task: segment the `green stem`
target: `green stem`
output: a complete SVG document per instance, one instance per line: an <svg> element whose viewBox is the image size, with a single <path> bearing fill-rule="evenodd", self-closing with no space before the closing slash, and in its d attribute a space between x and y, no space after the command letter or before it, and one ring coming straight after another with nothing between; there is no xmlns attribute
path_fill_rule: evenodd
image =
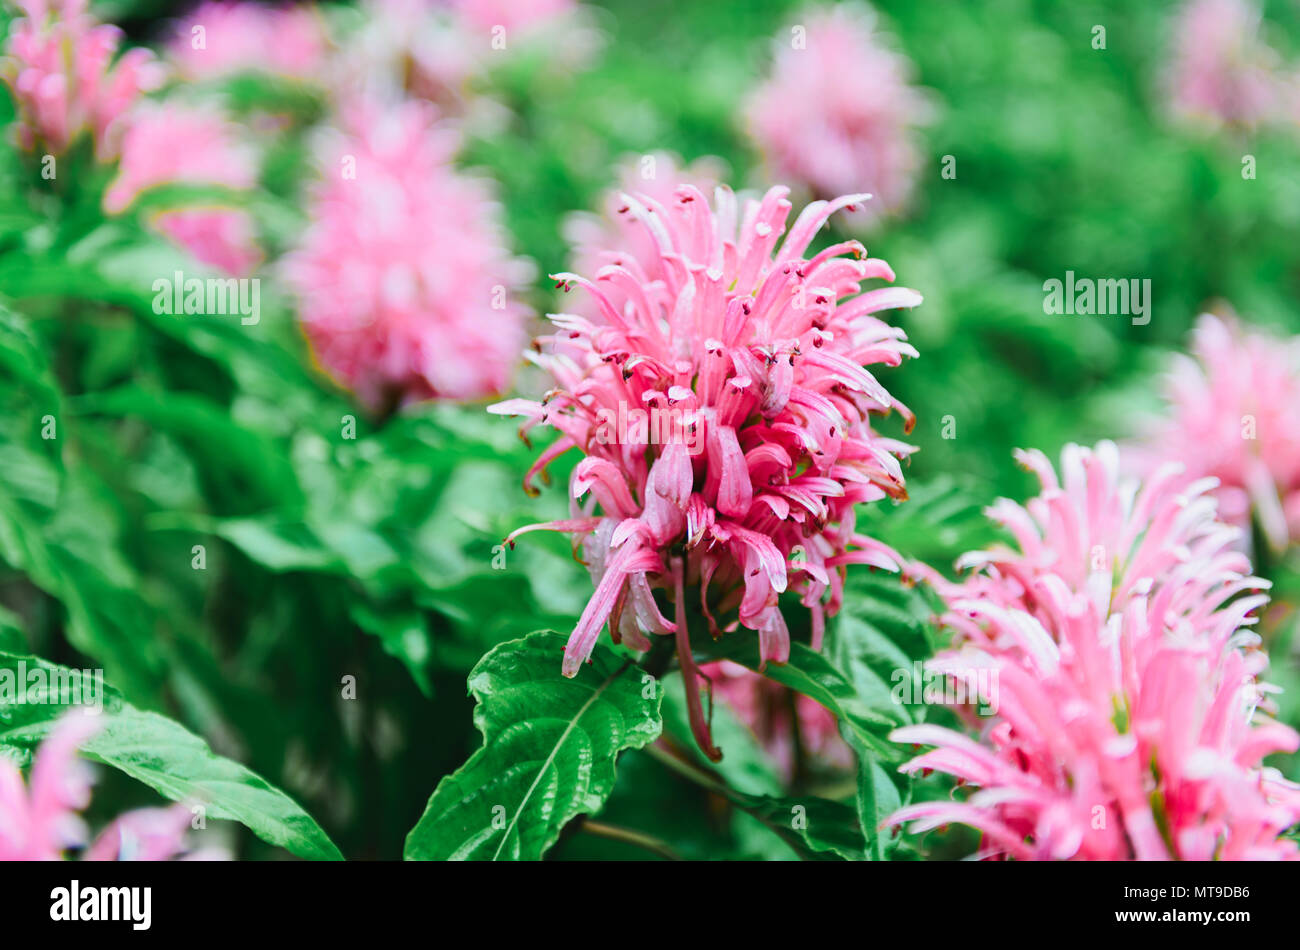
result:
<svg viewBox="0 0 1300 950"><path fill-rule="evenodd" d="M671 847L661 840L650 835L618 826L586 819L582 823L580 830L600 837L633 845L649 851L671 861L683 860Z"/></svg>
<svg viewBox="0 0 1300 950"><path fill-rule="evenodd" d="M701 768L680 759L656 743L648 745L641 750L668 768L712 793L722 796L735 807L751 815L788 844L793 852L802 860L808 859L795 836L781 823L775 822L758 807L759 803L756 799L735 790L713 777Z"/></svg>
<svg viewBox="0 0 1300 950"><path fill-rule="evenodd" d="M734 801L735 793L723 783L714 778L703 770L679 758L656 743L645 746L642 750L665 766L709 791Z"/></svg>
<svg viewBox="0 0 1300 950"><path fill-rule="evenodd" d="M700 748L710 760L716 762L722 760L722 751L713 745L709 724L703 712L698 684L699 671L694 661L690 642L685 599L684 571L681 557L674 557L671 562L676 596L676 638L678 658L687 702L691 730Z"/></svg>

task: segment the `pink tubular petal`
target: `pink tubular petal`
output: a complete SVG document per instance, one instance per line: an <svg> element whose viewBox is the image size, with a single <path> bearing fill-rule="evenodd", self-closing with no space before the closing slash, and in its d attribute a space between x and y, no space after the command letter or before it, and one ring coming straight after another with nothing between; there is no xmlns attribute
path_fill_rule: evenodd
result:
<svg viewBox="0 0 1300 950"><path fill-rule="evenodd" d="M572 479L571 490L575 498L581 498L588 490L592 490L602 508L607 514L620 519L635 517L637 508L621 471L608 460L588 456L576 466Z"/></svg>
<svg viewBox="0 0 1300 950"><path fill-rule="evenodd" d="M516 539L524 534L539 530L558 531L580 535L588 533L593 530L605 519L601 517L586 517L588 518L565 519L523 526L510 533L504 543L512 548Z"/></svg>
<svg viewBox="0 0 1300 950"><path fill-rule="evenodd" d="M754 498L747 465L734 430L730 427L713 425L709 427L708 440L710 465L719 475L717 508L721 513L737 518L743 518L748 512Z"/></svg>
<svg viewBox="0 0 1300 950"><path fill-rule="evenodd" d="M784 664L789 661L790 647L790 637L784 618L777 606L771 606L761 617L757 628L760 641L760 657L762 666L769 660L778 664Z"/></svg>
<svg viewBox="0 0 1300 950"><path fill-rule="evenodd" d="M661 567L657 556L652 552L626 544L613 556L567 643L562 666L563 675L571 678L577 675L582 663L589 658L601 630L608 619L618 597L628 579L628 573Z"/></svg>

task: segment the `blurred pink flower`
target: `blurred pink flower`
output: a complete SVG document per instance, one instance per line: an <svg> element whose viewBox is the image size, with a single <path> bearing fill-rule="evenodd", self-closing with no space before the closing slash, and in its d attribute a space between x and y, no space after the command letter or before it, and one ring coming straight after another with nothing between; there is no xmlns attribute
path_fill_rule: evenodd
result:
<svg viewBox="0 0 1300 950"><path fill-rule="evenodd" d="M573 0L446 0L448 4L467 25L487 32L496 27L503 27L508 35L515 32L522 33L554 25L575 13L578 6Z"/></svg>
<svg viewBox="0 0 1300 950"><path fill-rule="evenodd" d="M713 699L727 704L755 736L777 765L784 780L788 782L794 777L796 766L795 730L792 726L792 704L798 718L798 741L808 759L830 769L847 772L854 768L854 753L840 736L835 716L821 704L806 695L797 694L776 682L729 660L701 665L700 672L711 681Z"/></svg>
<svg viewBox="0 0 1300 950"><path fill-rule="evenodd" d="M213 79L245 72L263 72L299 80L320 81L330 47L323 21L317 12L306 6L270 6L259 3L207 0L176 27L175 35L167 46L167 55L180 74L189 79Z"/></svg>
<svg viewBox="0 0 1300 950"><path fill-rule="evenodd" d="M1251 0L1192 0L1182 8L1175 25L1175 47L1169 79L1171 109L1179 116L1224 125L1239 125L1250 128L1275 118L1282 89L1274 75L1278 56L1259 38L1260 10Z"/></svg>
<svg viewBox="0 0 1300 950"><path fill-rule="evenodd" d="M153 217L152 225L177 245L185 248L199 261L231 276L247 276L254 271L262 258L253 221L249 214L239 209L206 208L188 209L162 212Z"/></svg>
<svg viewBox="0 0 1300 950"><path fill-rule="evenodd" d="M480 67L480 53L468 41L447 7L432 0L367 0L362 6L362 25L338 43L339 53L330 71L330 84L336 95L345 101L361 96L393 100L407 94L435 103L441 116L461 116L469 106L468 82Z"/></svg>
<svg viewBox="0 0 1300 950"><path fill-rule="evenodd" d="M234 189L247 189L255 184L257 173L257 158L255 150L239 140L240 129L216 110L169 102L144 104L135 110L123 140L118 174L105 193L104 204L109 213L121 213L145 190L158 185L176 182L219 185Z"/></svg>
<svg viewBox="0 0 1300 950"><path fill-rule="evenodd" d="M904 204L912 188L919 159L911 127L926 119L927 103L909 83L911 61L885 47L875 33L875 13L865 6L845 4L827 8L808 8L790 31L775 41L775 58L771 75L752 92L744 109L749 129L763 154L774 179L799 181L820 197L869 191L876 199L862 209L873 217L894 213Z"/></svg>
<svg viewBox="0 0 1300 950"><path fill-rule="evenodd" d="M239 139L240 129L215 110L167 103L142 105L132 112L123 142L118 174L105 193L104 208L113 215L125 211L145 189L166 184L216 185L238 190L253 188L257 177L257 152ZM164 210L153 215L152 225L203 262L235 276L249 273L261 259L252 220L245 210L217 205Z"/></svg>
<svg viewBox="0 0 1300 950"><path fill-rule="evenodd" d="M107 160L116 154L122 116L143 93L161 85L165 71L148 50L132 48L115 59L122 35L118 27L100 23L87 12L87 0L19 0L25 16L12 22L0 74L13 93L18 113L17 134L20 147L30 150L40 148L61 154L82 132L92 135L97 157Z"/></svg>
<svg viewBox="0 0 1300 950"><path fill-rule="evenodd" d="M505 106L488 96L475 95L475 83L518 49L541 51L546 66L568 71L584 64L598 43L598 35L590 28L581 8L569 0L367 0L362 6L362 25L338 43L340 52L331 67L330 85L341 99L360 94L390 98L403 94L433 102L443 115L462 119L489 134L509 115Z"/></svg>
<svg viewBox="0 0 1300 950"><path fill-rule="evenodd" d="M165 808L143 808L126 813L112 822L87 849L84 859L95 861L132 860L151 861L169 860L185 852L185 836L190 826L191 816L189 809L182 805ZM214 856L213 852L206 851L194 856L209 858Z"/></svg>
<svg viewBox="0 0 1300 950"><path fill-rule="evenodd" d="M1290 728L1257 715L1266 689L1256 679L1268 661L1248 627L1267 598L1257 591L1268 583L1249 576L1250 562L1232 547L1236 531L1216 520L1210 481L1188 475L1169 464L1139 487L1120 479L1118 452L1104 442L1093 451L1069 445L1062 456L1062 483L1039 452L1021 456L1043 481L1043 493L1022 508L1004 500L994 510L996 519L1012 532L1020 549L976 553L964 559L978 572L962 584L938 583L949 608L942 621L955 633L955 647L931 661L931 669L967 682L989 682L993 717L978 721L967 707L958 711L982 732L979 741L929 723L895 730L894 740L936 746L902 768L908 772L938 769L977 789L968 799L925 802L898 810L885 824L915 822L917 831L956 821L983 832L982 855L1034 859L1257 859L1297 857L1297 845L1279 835L1300 820L1300 789L1260 762L1269 753L1295 751L1300 739Z"/></svg>
<svg viewBox="0 0 1300 950"><path fill-rule="evenodd" d="M100 723L91 716L72 713L60 720L41 744L35 756L26 787L17 766L0 756L0 861L62 859L69 849L86 846L88 830L78 813L89 804L92 775L88 766L77 757L77 747L97 731ZM85 860L167 860L187 852L185 837L190 824L190 809L180 804L167 808L146 808L122 814L81 854ZM219 857L216 851L208 851L200 856Z"/></svg>
<svg viewBox="0 0 1300 950"><path fill-rule="evenodd" d="M284 275L300 300L300 323L322 367L375 409L424 398L475 399L502 392L508 384L524 341L530 310L516 299L516 292L529 278L528 262L509 256L499 213L487 182L456 171L450 161L460 141L454 132L435 124L436 111L428 104L409 101L389 108L369 103L346 107L342 132L329 148L322 181L315 187L309 208L310 222L297 247L284 261Z"/></svg>
<svg viewBox="0 0 1300 950"><path fill-rule="evenodd" d="M1177 356L1165 387L1171 415L1164 420L1147 420L1144 440L1133 448L1135 466L1148 471L1168 459L1182 460L1193 473L1217 478L1221 518L1250 531L1252 513L1270 547L1279 551L1300 539L1300 373L1300 337L1283 339L1262 331L1247 330L1234 319L1203 314L1193 334L1193 357Z"/></svg>
<svg viewBox="0 0 1300 950"><path fill-rule="evenodd" d="M608 620L613 637L647 649L646 633L675 634L697 737L705 751L714 756L702 718L685 620L687 584L699 587L699 610L715 636L741 625L758 632L762 658L785 663L790 640L777 598L789 587L812 612L813 641L819 644L825 615L840 608L843 567L854 562L897 570L896 556L880 543L855 531L854 504L906 495L900 463L912 447L872 432L868 416L898 408L910 424L911 416L863 366L896 364L915 353L901 332L872 314L920 304L920 294L900 287L861 291L861 282L895 277L885 261L867 258L858 241L837 243L806 259L813 238L833 212L863 200L858 194L807 206L779 246L791 207L782 186L740 207L730 189L718 188L715 210L700 190L683 184L667 206L642 193L624 195L618 212L641 224L654 250L642 260L627 254L592 275L558 274L562 286L581 286L600 306L597 317L553 314L556 334L540 339L538 362L554 377L555 387L541 403L517 398L491 408L496 413L528 416L521 432L546 423L562 432L525 478L525 488L548 462L574 446L584 454L572 477L573 519L520 529L509 538L541 527L581 536L596 589L569 641L563 664L564 675L575 676ZM673 591L677 620L662 617L651 593L651 583Z"/></svg>

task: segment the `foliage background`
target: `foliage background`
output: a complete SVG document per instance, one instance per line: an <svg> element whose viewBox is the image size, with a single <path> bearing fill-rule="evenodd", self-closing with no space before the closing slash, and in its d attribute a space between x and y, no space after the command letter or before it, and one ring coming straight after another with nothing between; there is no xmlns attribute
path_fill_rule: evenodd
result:
<svg viewBox="0 0 1300 950"><path fill-rule="evenodd" d="M312 367L288 302L264 279L262 323L250 328L224 317L161 317L151 311L153 277L186 266L183 257L129 220L101 221L95 199L103 184L85 158L46 193L5 136L0 159L0 646L77 667L100 666L135 706L165 712L297 798L350 858L395 858L435 785L479 747L465 676L491 646L539 628L570 629L591 585L562 540L531 537L494 570L494 548L509 530L563 510L564 466L550 490L531 500L518 485L534 454L480 407L417 407L383 422L369 418ZM1022 498L1030 483L1012 464L1011 449L1125 436L1141 412L1156 410L1158 373L1207 303L1228 300L1246 320L1300 334L1300 137L1296 129L1214 136L1170 121L1160 99L1172 3L879 2L877 6L935 105L912 209L868 234L867 245L927 300L902 320L921 356L884 380L918 415L908 506L863 514L886 541L937 566L990 537L978 510L1001 494ZM469 143L461 160L498 180L516 248L539 263L532 301L541 313L556 306L546 275L567 265L562 223L572 210L596 208L621 158L656 150L723 157L737 186L768 183L741 124L738 102L766 68L771 40L797 21L797 8L774 0L655 3L615 0L589 9L606 42L588 70L558 75L535 57L513 60L484 83L509 109L505 128ZM602 820L653 831L684 857L791 857L769 831L641 753L626 754ZM273 142L251 208L272 248L283 248L302 225L301 192L313 162L307 130L320 104L294 98L294 123ZM1150 278L1155 299L1152 320L1044 315L1042 282L1065 274ZM1286 719L1300 723L1294 610L1280 610L1269 634ZM157 41L170 4L120 0L94 4L139 42ZM1265 3L1268 40L1288 58L1300 57L1300 5ZM628 844L566 833L552 857L644 857ZM967 853L957 831L904 843L896 855ZM236 854L253 859L285 856L235 825L221 827ZM105 776L96 809L152 797L127 780ZM250 108L286 94L271 81L250 79L227 91ZM757 748L734 755L735 769L753 768L758 790L778 792ZM1300 592L1295 565L1269 563L1284 609ZM358 700L340 699L342 677L356 676ZM1093 25L1107 27L1107 49L1091 48ZM956 179L940 178L942 156L956 157ZM340 436L345 415L358 418L355 441ZM1256 156L1258 177L1242 179L1244 154ZM57 419L57 439L39 437L47 414ZM193 569L194 545L205 546L206 569ZM12 104L0 95L0 125L12 119ZM944 416L954 417L957 438L942 438Z"/></svg>

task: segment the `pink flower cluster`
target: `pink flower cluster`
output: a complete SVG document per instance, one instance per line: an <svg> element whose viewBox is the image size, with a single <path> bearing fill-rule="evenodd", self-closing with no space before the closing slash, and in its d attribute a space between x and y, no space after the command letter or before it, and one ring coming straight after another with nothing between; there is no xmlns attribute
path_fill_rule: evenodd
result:
<svg viewBox="0 0 1300 950"><path fill-rule="evenodd" d="M1249 629L1268 583L1250 575L1250 561L1234 547L1237 530L1216 520L1212 479L1197 479L1175 464L1165 465L1140 485L1121 479L1116 446L1101 442L1094 451L1070 445L1063 451L1061 481L1041 452L1022 453L1019 458L1041 481L1042 493L1023 507L1003 499L989 511L1019 545L966 555L962 563L977 570L966 582L953 584L931 575L949 605L944 621L955 633L956 647L933 660L933 669L962 678L982 669L995 694L981 699L998 710L982 724L980 740L929 723L895 730L894 740L936 746L904 766L904 771L939 770L977 789L968 799L925 802L901 809L887 823L917 822L914 831L954 822L975 827L985 836L981 855L1034 859L1255 859L1296 857L1297 845L1279 835L1300 820L1300 789L1260 762L1268 753L1295 751L1300 735L1261 714L1264 689L1256 679L1268 661Z"/></svg>
<svg viewBox="0 0 1300 950"><path fill-rule="evenodd" d="M1175 26L1175 39L1169 83L1171 108L1176 115L1217 125L1235 125L1249 129L1268 122L1293 122L1300 118L1300 87L1278 70L1278 55L1259 37L1260 11L1251 0L1192 0L1181 10Z"/></svg>
<svg viewBox="0 0 1300 950"><path fill-rule="evenodd" d="M1178 355L1168 379L1166 397L1170 407L1169 418L1148 422L1144 440L1133 448L1134 465L1149 471L1168 458L1183 461L1191 472L1216 478L1221 518L1249 531L1253 515L1269 545L1277 552L1300 539L1300 374L1300 338L1282 339L1262 331L1246 330L1233 317L1201 316L1193 335L1193 357Z"/></svg>
<svg viewBox="0 0 1300 950"><path fill-rule="evenodd" d="M61 860L70 849L83 848L82 859L96 861L131 860L155 861L172 859L187 853L186 835L191 817L189 809L182 804L167 808L140 809L121 815L87 846L87 828L78 813L89 804L92 778L89 768L75 756L79 746L100 728L94 717L72 713L60 721L41 744L34 759L27 785L15 764L0 756L0 861ZM191 856L211 858L220 856L214 850Z"/></svg>
<svg viewBox="0 0 1300 950"><path fill-rule="evenodd" d="M598 37L587 25L578 5L568 0L369 0L363 4L363 25L345 41L338 43L342 53L331 66L330 84L346 98L362 92L369 95L391 95L396 91L433 102L445 115L464 116L483 124L499 119L505 108L487 98L474 95L470 85L518 49L544 50L547 64L570 68L586 61Z"/></svg>
<svg viewBox="0 0 1300 950"><path fill-rule="evenodd" d="M167 50L168 57L180 74L189 79L214 79L245 72L264 72L295 79L319 80L330 50L324 22L320 15L306 6L269 6L257 3L207 0L178 25Z"/></svg>
<svg viewBox="0 0 1300 950"><path fill-rule="evenodd" d="M911 128L926 115L927 107L921 95L909 84L910 61L882 45L875 34L875 15L869 8L846 4L825 8L808 8L790 32L777 38L772 75L752 92L744 109L750 131L776 179L805 183L819 197L870 191L878 200L863 210L878 215L892 213L906 203L919 159Z"/></svg>
<svg viewBox="0 0 1300 950"><path fill-rule="evenodd" d="M239 140L239 129L214 109L168 103L138 106L132 113L123 140L118 174L105 193L104 209L113 215L125 211L143 191L159 185L175 183L217 185L240 190L253 188L257 175L256 151ZM152 223L161 232L190 251L199 260L234 276L250 273L260 259L253 222L247 211L219 205L163 210L154 216Z"/></svg>
<svg viewBox="0 0 1300 950"><path fill-rule="evenodd" d="M498 208L486 182L457 172L449 161L459 143L457 134L435 124L436 113L428 104L409 101L393 106L354 104L344 110L343 129L331 146L309 206L310 222L298 246L284 261L284 275L300 300L300 323L322 366L372 408L391 407L404 400L432 398L475 399L504 391L525 340L529 310L513 294L528 278L527 264L507 253Z"/></svg>
<svg viewBox="0 0 1300 950"><path fill-rule="evenodd" d="M149 51L138 47L117 56L122 33L117 27L100 23L87 12L87 0L20 0L19 5L26 15L12 23L0 71L17 103L19 144L26 150L44 149L61 154L82 132L93 136L97 155L103 160L116 154L122 117L142 93L160 86L165 72Z"/></svg>
<svg viewBox="0 0 1300 950"><path fill-rule="evenodd" d="M748 727L775 762L786 783L794 779L797 765L796 740L808 760L841 772L852 771L855 762L853 752L840 736L836 717L821 704L806 695L797 694L776 682L730 661L722 661L701 665L701 674L710 680L713 700L727 704L741 721Z"/></svg>
<svg viewBox="0 0 1300 950"><path fill-rule="evenodd" d="M895 365L914 353L903 333L874 314L920 303L920 294L904 288L861 289L864 281L895 278L886 261L867 257L860 242L846 240L806 257L812 239L834 212L865 200L861 194L810 204L785 233L791 206L784 186L742 203L725 186L717 190L715 208L698 188L682 184L667 205L644 193L624 194L617 212L636 222L648 239L647 254L612 253L592 278L566 273L555 276L563 287L580 286L598 306L596 315L553 314L556 333L539 341L538 363L552 375L556 387L540 402L517 398L492 407L492 412L527 416L522 431L549 424L561 435L540 457L524 482L570 448L583 454L572 475L573 518L515 531L549 528L583 537L585 557L597 586L568 643L562 672L574 676L608 621L612 636L646 650L648 634L675 635L698 741L714 755L703 721L686 625L686 587L698 588L698 610L715 637L740 625L757 632L763 659L786 662L790 637L777 599L789 589L811 610L814 641L820 641L825 616L841 605L843 568L855 563L896 570L894 552L855 530L855 504L906 495L900 461L912 448L873 432L869 416L898 408L910 425L911 415L864 366ZM651 590L655 585L673 592L676 620L662 616Z"/></svg>

